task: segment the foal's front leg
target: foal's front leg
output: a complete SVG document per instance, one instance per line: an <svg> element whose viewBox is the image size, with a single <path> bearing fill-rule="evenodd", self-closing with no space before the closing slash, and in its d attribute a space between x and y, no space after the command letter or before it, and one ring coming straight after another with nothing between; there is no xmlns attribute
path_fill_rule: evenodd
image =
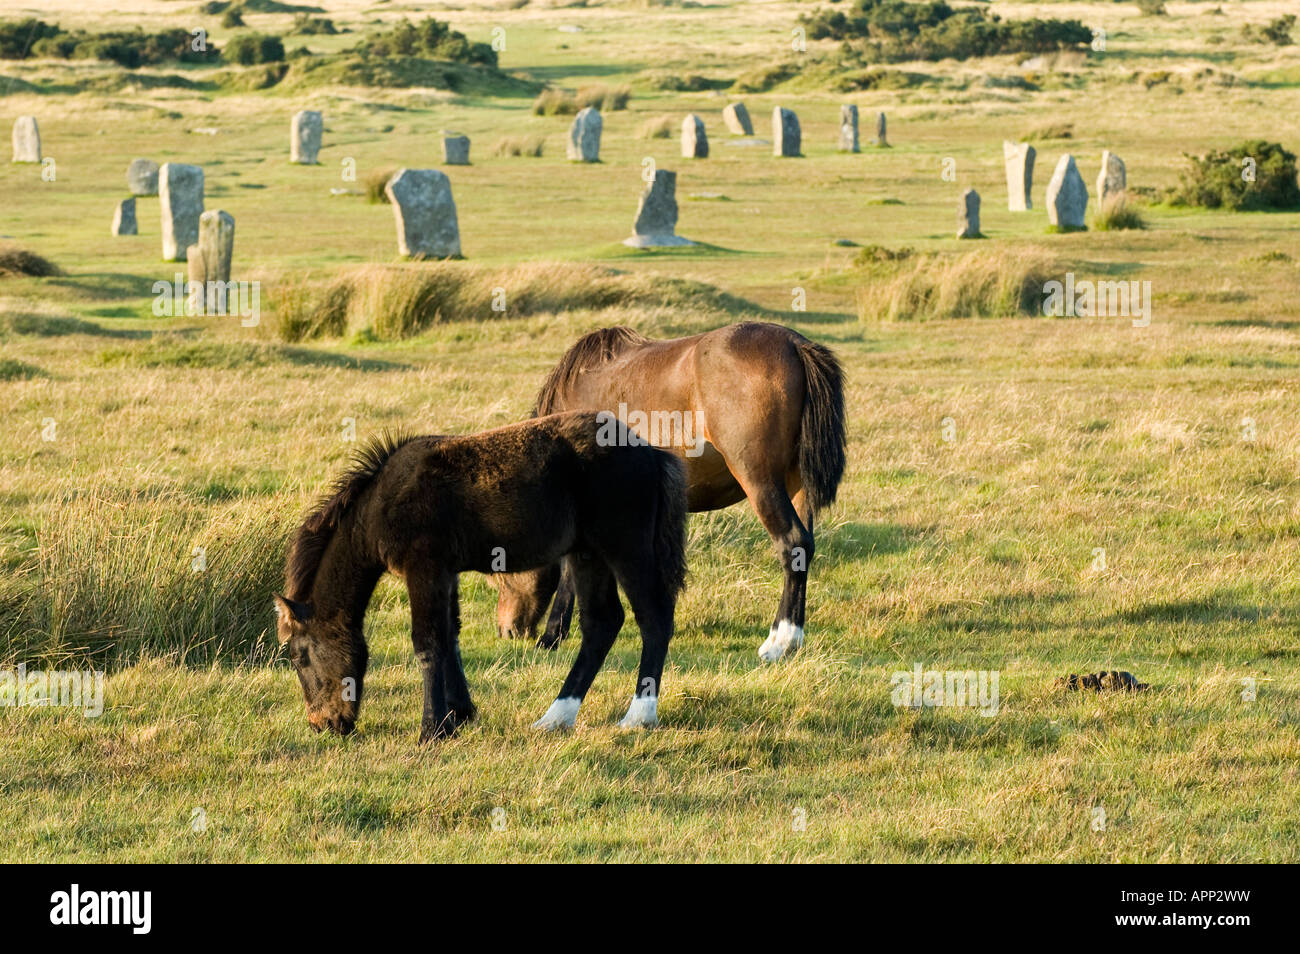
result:
<svg viewBox="0 0 1300 954"><path fill-rule="evenodd" d="M457 581L453 573L407 573L407 581L412 613L412 641L423 678L423 711L419 739L421 743L451 735L459 725L473 716L474 710L460 661L457 635L459 616Z"/></svg>

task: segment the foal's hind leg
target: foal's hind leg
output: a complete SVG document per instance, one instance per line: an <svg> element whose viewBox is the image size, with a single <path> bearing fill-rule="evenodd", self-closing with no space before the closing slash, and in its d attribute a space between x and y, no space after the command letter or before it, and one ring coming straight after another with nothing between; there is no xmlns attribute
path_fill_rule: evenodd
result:
<svg viewBox="0 0 1300 954"><path fill-rule="evenodd" d="M608 565L598 558L575 558L568 561L574 572L581 636L581 643L577 657L556 699L541 719L534 723L534 728L548 730L571 728L574 724L581 703L614 642L622 625L624 614L618 595L615 578Z"/></svg>
<svg viewBox="0 0 1300 954"><path fill-rule="evenodd" d="M555 593L545 631L538 641L538 648L554 649L568 636L575 603L575 592L574 573L567 556L562 562L559 582Z"/></svg>
<svg viewBox="0 0 1300 954"><path fill-rule="evenodd" d="M662 674L673 629L675 598L649 579L653 576L652 560L633 568L633 573L621 573L619 577L636 619L642 639L642 650L636 690L625 715L619 724L623 729L648 728L657 725L657 704L662 682Z"/></svg>
<svg viewBox="0 0 1300 954"><path fill-rule="evenodd" d="M455 574L408 572L407 582L412 614L412 640L423 679L424 690L420 742L451 735L459 725L473 717L474 709L460 662L457 633L459 626L458 588Z"/></svg>

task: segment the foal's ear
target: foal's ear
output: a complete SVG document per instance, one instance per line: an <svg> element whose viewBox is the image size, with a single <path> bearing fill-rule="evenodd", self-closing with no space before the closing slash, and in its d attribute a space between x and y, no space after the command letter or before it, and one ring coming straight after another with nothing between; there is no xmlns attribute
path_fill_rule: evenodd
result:
<svg viewBox="0 0 1300 954"><path fill-rule="evenodd" d="M301 623L308 621L313 616L313 609L311 605L291 600L276 593L274 600L277 616L281 619Z"/></svg>

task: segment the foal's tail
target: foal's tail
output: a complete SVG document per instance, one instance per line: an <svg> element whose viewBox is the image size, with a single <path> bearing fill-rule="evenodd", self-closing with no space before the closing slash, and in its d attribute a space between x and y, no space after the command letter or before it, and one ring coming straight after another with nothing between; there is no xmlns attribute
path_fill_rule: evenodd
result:
<svg viewBox="0 0 1300 954"><path fill-rule="evenodd" d="M846 431L842 367L833 352L821 345L799 336L795 343L805 374L806 390L802 415L798 454L798 464L802 484L814 512L833 503L846 465Z"/></svg>
<svg viewBox="0 0 1300 954"><path fill-rule="evenodd" d="M684 586L686 571L685 548L686 539L687 503L685 468L683 462L672 453L655 449L653 453L659 469L654 525L653 529L656 566L662 588L675 597Z"/></svg>

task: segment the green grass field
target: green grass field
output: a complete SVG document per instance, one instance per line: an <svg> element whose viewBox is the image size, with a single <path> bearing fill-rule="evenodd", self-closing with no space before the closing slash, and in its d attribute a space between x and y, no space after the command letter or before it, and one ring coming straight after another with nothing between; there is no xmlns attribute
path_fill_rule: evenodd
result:
<svg viewBox="0 0 1300 954"><path fill-rule="evenodd" d="M753 94L659 92L647 77L662 70L726 81L786 57L799 3L406 5L316 0L350 35L292 38L319 52L357 43L375 21L433 13L477 42L506 27L502 69L552 85L630 84L629 109L606 114L600 165L565 162L566 116L531 116L531 97L372 88L234 90L122 85L123 70L87 61L0 61L0 119L36 114L53 168L0 164L0 235L49 258L63 276L0 278L0 668L106 668L104 715L54 708L0 708L0 823L4 861L795 861L1294 862L1300 859L1300 638L1300 566L1300 213L1233 213L1144 204L1148 230L1048 235L1042 192L1059 155L1074 154L1091 192L1103 148L1124 157L1131 187L1158 190L1176 183L1184 158L1258 137L1300 147L1300 81L1289 49L1245 41L1239 29L1286 13L1282 0L1167 4L1168 15L1143 17L1128 3L992 3L1001 16L1071 16L1108 31L1107 51L1024 65L1012 57L898 65L928 78L909 89L838 94L806 83ZM848 373L849 467L837 505L819 520L805 649L775 666L758 661L781 584L768 539L747 505L690 519L689 567L655 732L620 733L640 645L629 623L569 735L530 732L559 687L577 643L551 654L495 637L495 591L482 577L462 579L464 664L482 717L452 741L417 748L420 696L405 590L383 581L366 624L373 657L358 732L343 740L310 732L296 678L275 644L272 605L288 532L351 451L345 420L362 440L387 428L466 433L525 417L543 376L577 335L613 323L668 337L746 318L781 322L835 349ZM439 166L441 128L471 136L473 166L449 168L467 262L408 269L497 270L505 287L586 262L617 270L638 295L613 306L456 318L397 341L364 333L289 343L276 334L286 290L396 261L393 210L347 194L378 169ZM877 275L836 239L950 257L973 249L993 266L1042 254L1082 277L1151 281L1152 322L1012 316L888 322L863 304ZM203 164L207 205L236 217L235 278L263 283L263 321L154 317L152 286L179 268L161 261L158 199L138 199L139 237L107 234L134 157ZM0 18L36 15L72 27L206 25L219 45L225 30L182 0L44 3L39 15L0 0ZM1000 710L895 707L890 676L914 667L999 672ZM679 233L705 244L669 253L627 249L645 156L678 173ZM800 114L804 158L727 145L720 109L743 97L764 139L776 104ZM1069 138L1039 138L1032 213L1008 213L1000 144L1066 124ZM646 119L701 114L714 147L708 160L680 159L677 139L640 139ZM320 166L288 164L288 118L301 107L326 113ZM1131 670L1152 689L1136 696L1063 692L1056 677L1101 669ZM954 240L956 199L967 186L982 193L984 242ZM835 152L840 102L859 104L864 152ZM494 158L491 147L503 135L546 137L541 158ZM892 149L865 146L878 109L887 111ZM285 33L292 14L247 14L251 28ZM984 83L983 78L1033 75L1033 90ZM1233 81L1196 78L1207 65Z"/></svg>

